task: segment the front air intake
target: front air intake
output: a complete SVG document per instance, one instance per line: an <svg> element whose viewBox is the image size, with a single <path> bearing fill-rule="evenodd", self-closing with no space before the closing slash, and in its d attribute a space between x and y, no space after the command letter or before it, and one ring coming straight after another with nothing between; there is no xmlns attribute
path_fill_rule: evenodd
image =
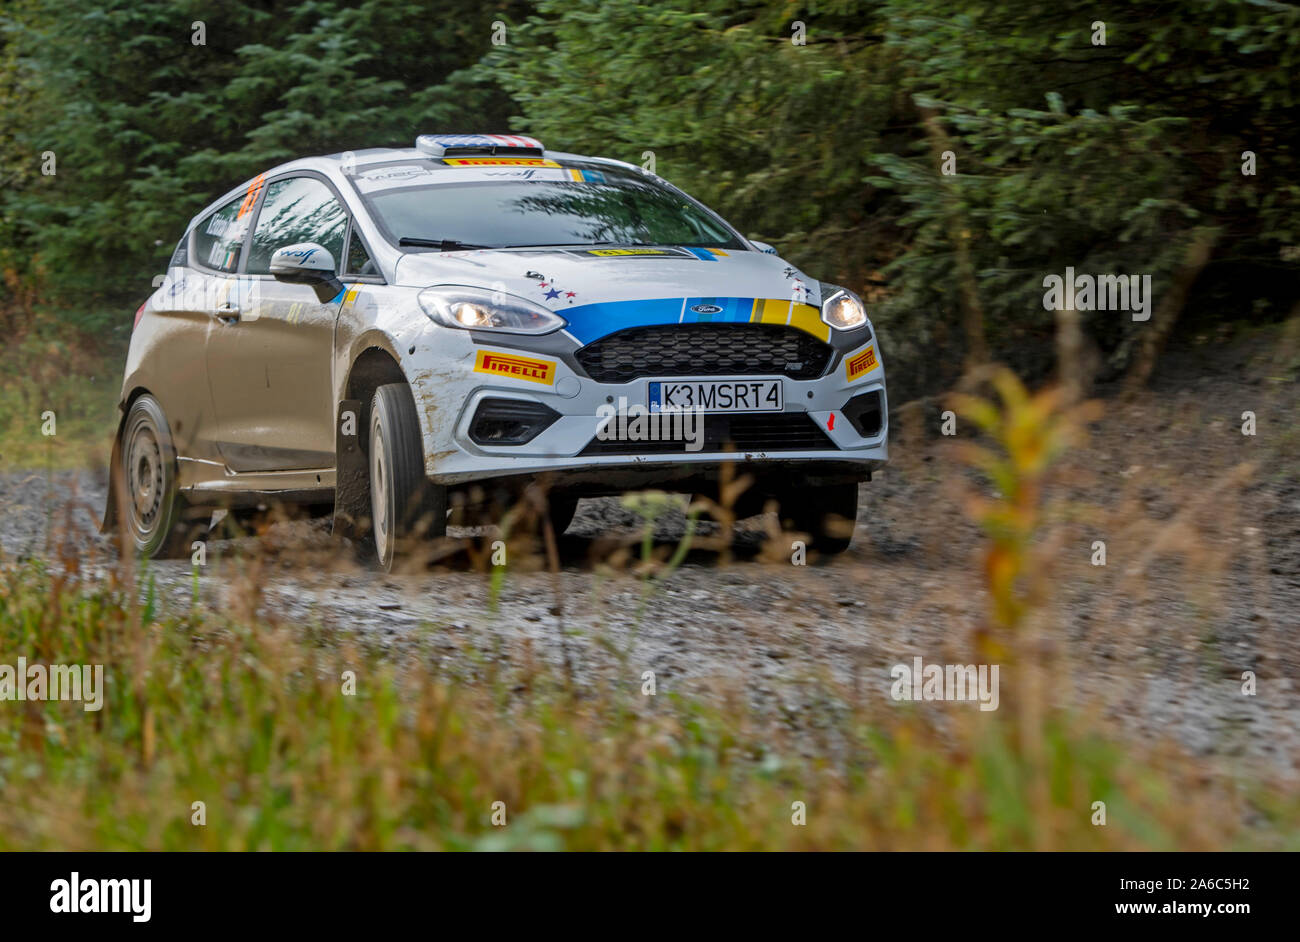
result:
<svg viewBox="0 0 1300 942"><path fill-rule="evenodd" d="M528 400L497 398L487 398L479 404L469 429L469 438L477 444L488 446L525 444L533 439L559 418L559 413L541 403Z"/></svg>
<svg viewBox="0 0 1300 942"><path fill-rule="evenodd" d="M864 438L872 438L879 434L882 426L881 395L878 389L866 393L860 394L850 399L841 410L860 436Z"/></svg>

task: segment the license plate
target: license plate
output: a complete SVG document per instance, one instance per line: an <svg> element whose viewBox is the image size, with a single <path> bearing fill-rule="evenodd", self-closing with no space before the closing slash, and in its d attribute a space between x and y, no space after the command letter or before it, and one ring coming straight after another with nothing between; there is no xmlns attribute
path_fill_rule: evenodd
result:
<svg viewBox="0 0 1300 942"><path fill-rule="evenodd" d="M721 381L650 381L648 393L649 412L664 412L700 409L706 412L775 412L784 411L782 380L725 380Z"/></svg>

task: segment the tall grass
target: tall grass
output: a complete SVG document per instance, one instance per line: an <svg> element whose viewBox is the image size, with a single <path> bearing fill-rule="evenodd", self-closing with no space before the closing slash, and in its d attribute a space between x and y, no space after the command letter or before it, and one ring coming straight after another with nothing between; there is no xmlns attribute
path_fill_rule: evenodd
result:
<svg viewBox="0 0 1300 942"><path fill-rule="evenodd" d="M1052 679L1023 629L1051 589L1033 580L1037 509L1051 467L1085 417L1002 377L999 401L965 399L958 405L989 432L989 446L967 458L991 474L998 492L971 505L990 537L985 572L991 605L979 655L1014 664L999 711L980 712L967 703L895 704L882 675L875 696L860 696L825 677L811 677L801 713L779 717L754 709L743 685L720 686L709 700L643 693L640 672L620 658L585 679L538 663L525 651L483 660L473 680L440 669L437 625L397 654L370 649L362 636L333 635L228 610L163 614L150 588L148 569L96 576L72 556L55 563L0 564L0 662L104 663L108 689L103 712L85 712L78 702L0 702L0 849L822 849L1239 849L1300 847L1300 799L1267 781L1244 782L1166 745L1135 747L1100 736L1083 717L1053 708L1041 692ZM656 592L679 558L646 568L647 591ZM1105 802L1106 824L1096 824L1095 802ZM653 501L637 503L653 526ZM345 672L355 674L355 694L347 694Z"/></svg>
<svg viewBox="0 0 1300 942"><path fill-rule="evenodd" d="M0 468L74 468L92 465L105 468L117 420L116 402L122 377L123 348L120 340L92 344L67 325L29 310L18 312L6 309L0 301L0 327L5 333L5 343L0 352ZM46 422L50 413L54 423Z"/></svg>
<svg viewBox="0 0 1300 942"><path fill-rule="evenodd" d="M1135 758L1061 716L1048 716L1034 732L1039 748L1026 754L1010 716L949 711L945 730L918 711L851 702L828 685L811 730L791 730L749 712L741 695L714 707L673 697L641 697L638 677L612 678L604 689L574 690L550 672L525 663L498 671L473 686L440 677L428 655L385 660L348 641L328 647L293 625L239 624L203 614L161 619L120 587L96 587L31 564L6 570L0 588L0 635L5 653L47 663L104 663L107 677L106 708L91 714L76 703L8 702L0 706L0 848L286 849L905 849L909 848L1078 849L1295 846L1296 802L1211 779L1201 765L1171 753ZM1090 825L1092 801L1107 802L1108 825ZM344 670L356 673L356 696L343 695ZM792 824L793 802L805 803L807 825ZM493 803L504 802L506 827L492 825ZM193 825L196 801L206 804L206 825Z"/></svg>

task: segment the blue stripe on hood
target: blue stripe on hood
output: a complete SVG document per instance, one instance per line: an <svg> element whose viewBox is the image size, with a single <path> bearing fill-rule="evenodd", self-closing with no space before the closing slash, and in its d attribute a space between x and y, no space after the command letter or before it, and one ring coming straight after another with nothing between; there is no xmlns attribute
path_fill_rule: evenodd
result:
<svg viewBox="0 0 1300 942"><path fill-rule="evenodd" d="M557 312L568 321L568 332L584 345L616 331L633 327L677 323L681 317L683 307L681 297L586 304Z"/></svg>
<svg viewBox="0 0 1300 942"><path fill-rule="evenodd" d="M695 298L677 298L647 299L586 304L556 312L568 320L568 332L584 346L607 335L626 328L679 323L748 323L753 315L754 298ZM691 306L706 304L722 308L719 312L702 314L691 311Z"/></svg>

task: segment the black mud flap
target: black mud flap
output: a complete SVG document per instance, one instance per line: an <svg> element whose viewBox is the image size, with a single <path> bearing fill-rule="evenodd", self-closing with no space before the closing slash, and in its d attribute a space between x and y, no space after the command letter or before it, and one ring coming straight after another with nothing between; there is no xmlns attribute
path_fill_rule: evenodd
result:
<svg viewBox="0 0 1300 942"><path fill-rule="evenodd" d="M105 509L99 530L100 534L107 535L115 534L118 528L118 491L122 484L118 471L121 459L121 435L126 416L123 411L113 442L108 473L108 482Z"/></svg>
<svg viewBox="0 0 1300 942"><path fill-rule="evenodd" d="M362 402L358 400L344 400L339 403L336 419L336 488L333 534L356 540L363 538L369 532L370 518L370 504L367 455L363 446L363 423L365 419Z"/></svg>

